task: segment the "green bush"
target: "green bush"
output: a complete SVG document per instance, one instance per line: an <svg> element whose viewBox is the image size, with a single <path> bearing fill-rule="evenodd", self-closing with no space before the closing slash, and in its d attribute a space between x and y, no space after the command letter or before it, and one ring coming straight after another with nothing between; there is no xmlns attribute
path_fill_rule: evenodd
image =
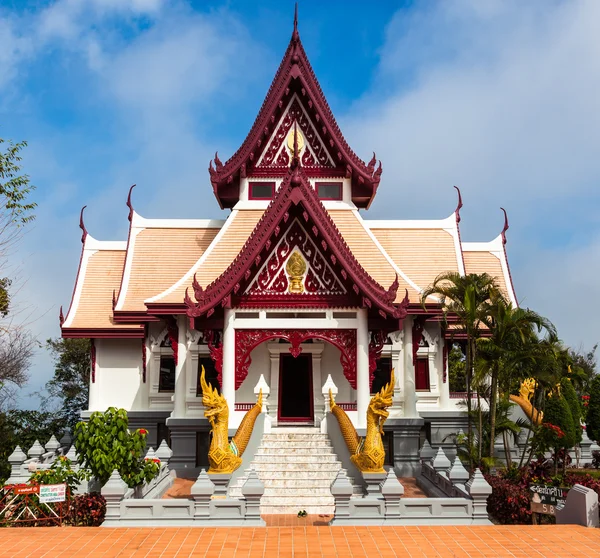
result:
<svg viewBox="0 0 600 558"><path fill-rule="evenodd" d="M128 431L128 418L126 410L111 407L105 412L93 412L88 422L79 422L75 429L75 446L79 454L82 466L88 468L93 476L97 478L103 486L114 470L118 471L121 477L130 488L142 485L144 481L149 482L158 475L161 461L142 458L146 443L147 429L138 429L132 433Z"/></svg>
<svg viewBox="0 0 600 558"><path fill-rule="evenodd" d="M586 431L589 439L596 442L600 441L600 373L594 377L594 378L590 386L590 396L586 418Z"/></svg>
<svg viewBox="0 0 600 558"><path fill-rule="evenodd" d="M572 416L574 427L575 443L572 445L576 445L580 443L582 439L583 428L581 424L582 412L582 407L578 396L570 380L566 377L561 380L561 392L564 398L567 403Z"/></svg>
<svg viewBox="0 0 600 558"><path fill-rule="evenodd" d="M68 487L69 495L73 495L82 480L89 477L89 473L81 468L78 472L72 469L70 460L64 456L59 456L54 462L49 469L35 471L30 477L29 482L35 484L59 484L66 483Z"/></svg>
<svg viewBox="0 0 600 558"><path fill-rule="evenodd" d="M576 438L573 418L568 404L562 394L555 392L547 398L544 414L544 423L549 423L560 428L565 435L561 437L557 437L552 445L557 450L563 448L568 449L574 446Z"/></svg>

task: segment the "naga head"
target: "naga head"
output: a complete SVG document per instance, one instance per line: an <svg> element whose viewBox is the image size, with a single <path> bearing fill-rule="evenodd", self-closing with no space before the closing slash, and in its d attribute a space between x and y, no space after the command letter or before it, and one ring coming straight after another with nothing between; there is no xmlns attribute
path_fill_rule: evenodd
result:
<svg viewBox="0 0 600 558"><path fill-rule="evenodd" d="M535 390L535 380L532 378L530 378L522 381L519 391L519 395L526 400L531 400Z"/></svg>
<svg viewBox="0 0 600 558"><path fill-rule="evenodd" d="M200 379L202 390L202 401L205 408L204 414L206 418L208 418L211 425L214 423L216 417L228 417L228 408L226 400L222 395L217 392L219 391L206 382L205 377L205 371L204 366L202 366Z"/></svg>
<svg viewBox="0 0 600 558"><path fill-rule="evenodd" d="M391 406L393 402L394 378L394 371L392 368L390 380L377 394L372 397L369 406L369 410L378 417L378 421L380 433L383 434L383 425L389 414L387 408Z"/></svg>

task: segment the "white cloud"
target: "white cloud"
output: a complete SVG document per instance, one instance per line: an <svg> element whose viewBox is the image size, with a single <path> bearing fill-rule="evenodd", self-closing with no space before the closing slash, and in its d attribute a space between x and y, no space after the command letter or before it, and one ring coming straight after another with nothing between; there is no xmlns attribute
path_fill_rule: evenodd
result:
<svg viewBox="0 0 600 558"><path fill-rule="evenodd" d="M384 166L382 182L370 213L379 218L438 218L448 215L456 204L452 184L461 186L465 204L461 226L463 240L489 240L498 234L503 224L499 206L507 208L511 222L508 246L518 298L555 321L564 340L577 346L584 339L589 345L599 337L592 318L600 308L600 287L597 281L597 241L599 201L597 191L600 166L597 150L600 139L600 3L594 1L564 2L482 2L478 0L451 0L416 5L417 12L398 12L388 27L379 65L368 93L352 109L342 124L351 144L363 155L375 149ZM586 306L590 319L580 317Z"/></svg>

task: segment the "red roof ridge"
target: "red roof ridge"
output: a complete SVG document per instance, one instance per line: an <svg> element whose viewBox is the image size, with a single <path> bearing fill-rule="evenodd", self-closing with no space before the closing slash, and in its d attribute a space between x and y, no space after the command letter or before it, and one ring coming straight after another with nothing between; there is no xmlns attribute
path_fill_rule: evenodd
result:
<svg viewBox="0 0 600 558"><path fill-rule="evenodd" d="M292 77L301 79L303 96L309 93L309 107L316 112L316 122L322 121L322 127L315 126L319 135L330 137L329 148L337 147L337 163L341 164L346 159L346 175L356 174L361 185L366 183L372 187L367 207L374 196L379 183L382 170L381 160L377 169L375 154L369 163L364 162L351 148L345 139L334 116L306 54L297 31L296 19L290 42L253 124L242 144L234 154L223 164L216 153L214 159L209 162L209 171L214 192L221 206L224 207L219 188L231 183L239 171L241 177L246 177L246 164L250 161L258 161L259 157L254 156L254 152L263 150L269 137L278 124L273 114L283 107L282 99L290 93L289 82ZM335 159L335 152L331 155Z"/></svg>

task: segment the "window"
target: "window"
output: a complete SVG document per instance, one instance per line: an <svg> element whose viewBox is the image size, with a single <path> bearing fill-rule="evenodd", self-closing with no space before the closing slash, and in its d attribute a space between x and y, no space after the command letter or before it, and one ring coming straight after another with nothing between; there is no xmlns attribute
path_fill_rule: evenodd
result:
<svg viewBox="0 0 600 558"><path fill-rule="evenodd" d="M249 182L249 200L269 200L273 198L275 189L275 182Z"/></svg>
<svg viewBox="0 0 600 558"><path fill-rule="evenodd" d="M377 367L374 373L373 381L371 387L371 394L377 393L389 382L391 378L391 374L392 364L390 358L380 358L377 362Z"/></svg>
<svg viewBox="0 0 600 558"><path fill-rule="evenodd" d="M218 380L218 374L215 367L214 362L209 356L199 356L198 361L198 370L196 396L202 396L202 390L200 381L202 369L204 366L206 382L214 388L220 393L220 386Z"/></svg>
<svg viewBox="0 0 600 558"><path fill-rule="evenodd" d="M430 391L429 376L429 361L428 357L418 357L417 359L415 373L415 389L418 391Z"/></svg>
<svg viewBox="0 0 600 558"><path fill-rule="evenodd" d="M324 200L342 200L342 182L317 182L316 185L318 198Z"/></svg>
<svg viewBox="0 0 600 558"><path fill-rule="evenodd" d="M172 355L164 355L160 356L159 386L158 392L174 392L175 382L175 361Z"/></svg>

